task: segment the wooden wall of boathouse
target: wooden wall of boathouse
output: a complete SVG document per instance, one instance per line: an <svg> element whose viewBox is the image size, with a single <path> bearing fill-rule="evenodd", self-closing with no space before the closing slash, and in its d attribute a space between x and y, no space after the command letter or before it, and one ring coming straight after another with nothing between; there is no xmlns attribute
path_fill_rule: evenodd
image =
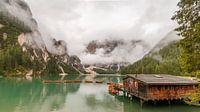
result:
<svg viewBox="0 0 200 112"><path fill-rule="evenodd" d="M188 94L188 93L192 93L196 92L197 88L198 88L198 84L183 85L179 84L180 85L166 84L161 84L163 85L157 84L153 84L155 85L148 84L144 82L131 77L128 77L123 80L124 85L124 91L128 93L133 96L137 97L145 101L152 100L179 100L184 98L189 95Z"/></svg>
<svg viewBox="0 0 200 112"><path fill-rule="evenodd" d="M147 98L148 90L148 86L146 85L142 82L138 80L136 80L132 78L126 78L128 79L124 80L124 90L130 94L131 95L133 95L139 98L146 100L149 98Z"/></svg>
<svg viewBox="0 0 200 112"><path fill-rule="evenodd" d="M197 88L197 85L151 85L153 86L149 86L148 91L148 99L153 100L179 100L186 97L187 96L192 93L196 92Z"/></svg>

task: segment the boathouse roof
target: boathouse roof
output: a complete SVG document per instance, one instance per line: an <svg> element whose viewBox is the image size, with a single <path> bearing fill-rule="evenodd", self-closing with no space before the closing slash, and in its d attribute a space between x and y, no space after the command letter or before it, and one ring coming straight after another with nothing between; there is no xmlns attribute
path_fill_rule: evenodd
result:
<svg viewBox="0 0 200 112"><path fill-rule="evenodd" d="M146 84L151 85L195 85L200 83L198 81L187 78L182 77L178 76L171 75L165 74L128 74L130 75L126 75L128 76L123 79L125 79L129 77L133 78Z"/></svg>

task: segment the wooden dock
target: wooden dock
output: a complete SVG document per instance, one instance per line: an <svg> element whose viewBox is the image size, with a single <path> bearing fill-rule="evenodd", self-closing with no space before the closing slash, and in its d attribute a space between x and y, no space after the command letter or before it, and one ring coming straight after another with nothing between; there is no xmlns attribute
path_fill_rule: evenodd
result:
<svg viewBox="0 0 200 112"><path fill-rule="evenodd" d="M54 84L67 83L91 83L102 84L105 82L98 80L93 80L95 81L91 80L43 80L42 82L45 84Z"/></svg>

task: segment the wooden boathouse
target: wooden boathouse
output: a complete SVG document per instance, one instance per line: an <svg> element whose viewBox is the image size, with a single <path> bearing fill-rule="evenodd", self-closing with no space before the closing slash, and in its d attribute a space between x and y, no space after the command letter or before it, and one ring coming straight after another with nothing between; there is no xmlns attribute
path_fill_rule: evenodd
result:
<svg viewBox="0 0 200 112"><path fill-rule="evenodd" d="M123 79L124 91L126 95L133 96L140 98L141 104L141 106L144 101L155 101L166 100L170 102L172 100L180 100L185 98L189 95L188 94L196 92L196 91L198 87L198 81L193 80L180 77L171 75L162 74L156 75L158 74L136 74L134 75L128 75Z"/></svg>

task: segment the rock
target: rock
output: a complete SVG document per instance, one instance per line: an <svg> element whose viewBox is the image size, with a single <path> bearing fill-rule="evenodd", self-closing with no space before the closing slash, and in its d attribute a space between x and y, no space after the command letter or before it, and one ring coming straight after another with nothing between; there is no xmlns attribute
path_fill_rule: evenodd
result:
<svg viewBox="0 0 200 112"><path fill-rule="evenodd" d="M73 68L74 66L76 70L77 69L80 74L81 72L81 74L85 72L85 70L82 64L81 65L81 60L77 57L79 56L74 55L69 57L69 62L68 62Z"/></svg>
<svg viewBox="0 0 200 112"><path fill-rule="evenodd" d="M68 56L67 46L66 42L62 40L58 40L58 42L56 39L52 39L52 46L50 50L49 48L49 52L53 53L51 54L61 55L59 56L64 56L64 55Z"/></svg>
<svg viewBox="0 0 200 112"><path fill-rule="evenodd" d="M86 53L93 54L95 54L97 50L102 49L103 49L104 54L107 55L111 54L115 49L123 47L124 49L128 51L129 50L133 49L134 48L138 45L140 45L145 49L146 49L150 46L148 45L143 41L141 40L132 40L128 41L120 40L115 39L117 40L110 39L112 40L106 40L100 41L94 40L89 43L88 44L86 47Z"/></svg>
<svg viewBox="0 0 200 112"><path fill-rule="evenodd" d="M87 52L91 54L95 54L96 50L98 46L97 43L98 45L97 41L92 41L87 45L86 50Z"/></svg>
<svg viewBox="0 0 200 112"><path fill-rule="evenodd" d="M1 23L0 25L0 29L4 27Z"/></svg>
<svg viewBox="0 0 200 112"><path fill-rule="evenodd" d="M7 33L3 33L3 40L5 41L7 38Z"/></svg>
<svg viewBox="0 0 200 112"><path fill-rule="evenodd" d="M91 54L95 54L98 48L99 49L103 49L105 54L107 54L111 53L114 49L120 45L126 44L121 40L108 40L100 41L94 40L92 41L88 44L86 48L86 52L90 53Z"/></svg>
<svg viewBox="0 0 200 112"><path fill-rule="evenodd" d="M33 70L31 70L25 75L28 76L32 76L33 74Z"/></svg>
<svg viewBox="0 0 200 112"><path fill-rule="evenodd" d="M22 32L21 33L18 37L18 42L24 52L28 54L31 60L35 65L33 66L37 66L37 71L34 71L35 69L30 74L41 73L46 70L49 66L49 62L54 62L56 68L52 68L56 71L60 71L63 73L67 72L64 67L70 66L75 67L77 71L84 71L83 67L80 60L77 56L74 56L70 57L68 53L67 47L67 43L61 40L57 40L49 37L49 43L46 43L47 40L43 41L43 36L39 30L38 27L36 20L32 17L32 14L30 8L27 3L23 0L1 0L0 3L0 14L4 17L5 21L12 22L9 24L14 24L18 30ZM6 39L7 35L3 35L4 39ZM6 23L2 23L0 24L4 24Z"/></svg>

